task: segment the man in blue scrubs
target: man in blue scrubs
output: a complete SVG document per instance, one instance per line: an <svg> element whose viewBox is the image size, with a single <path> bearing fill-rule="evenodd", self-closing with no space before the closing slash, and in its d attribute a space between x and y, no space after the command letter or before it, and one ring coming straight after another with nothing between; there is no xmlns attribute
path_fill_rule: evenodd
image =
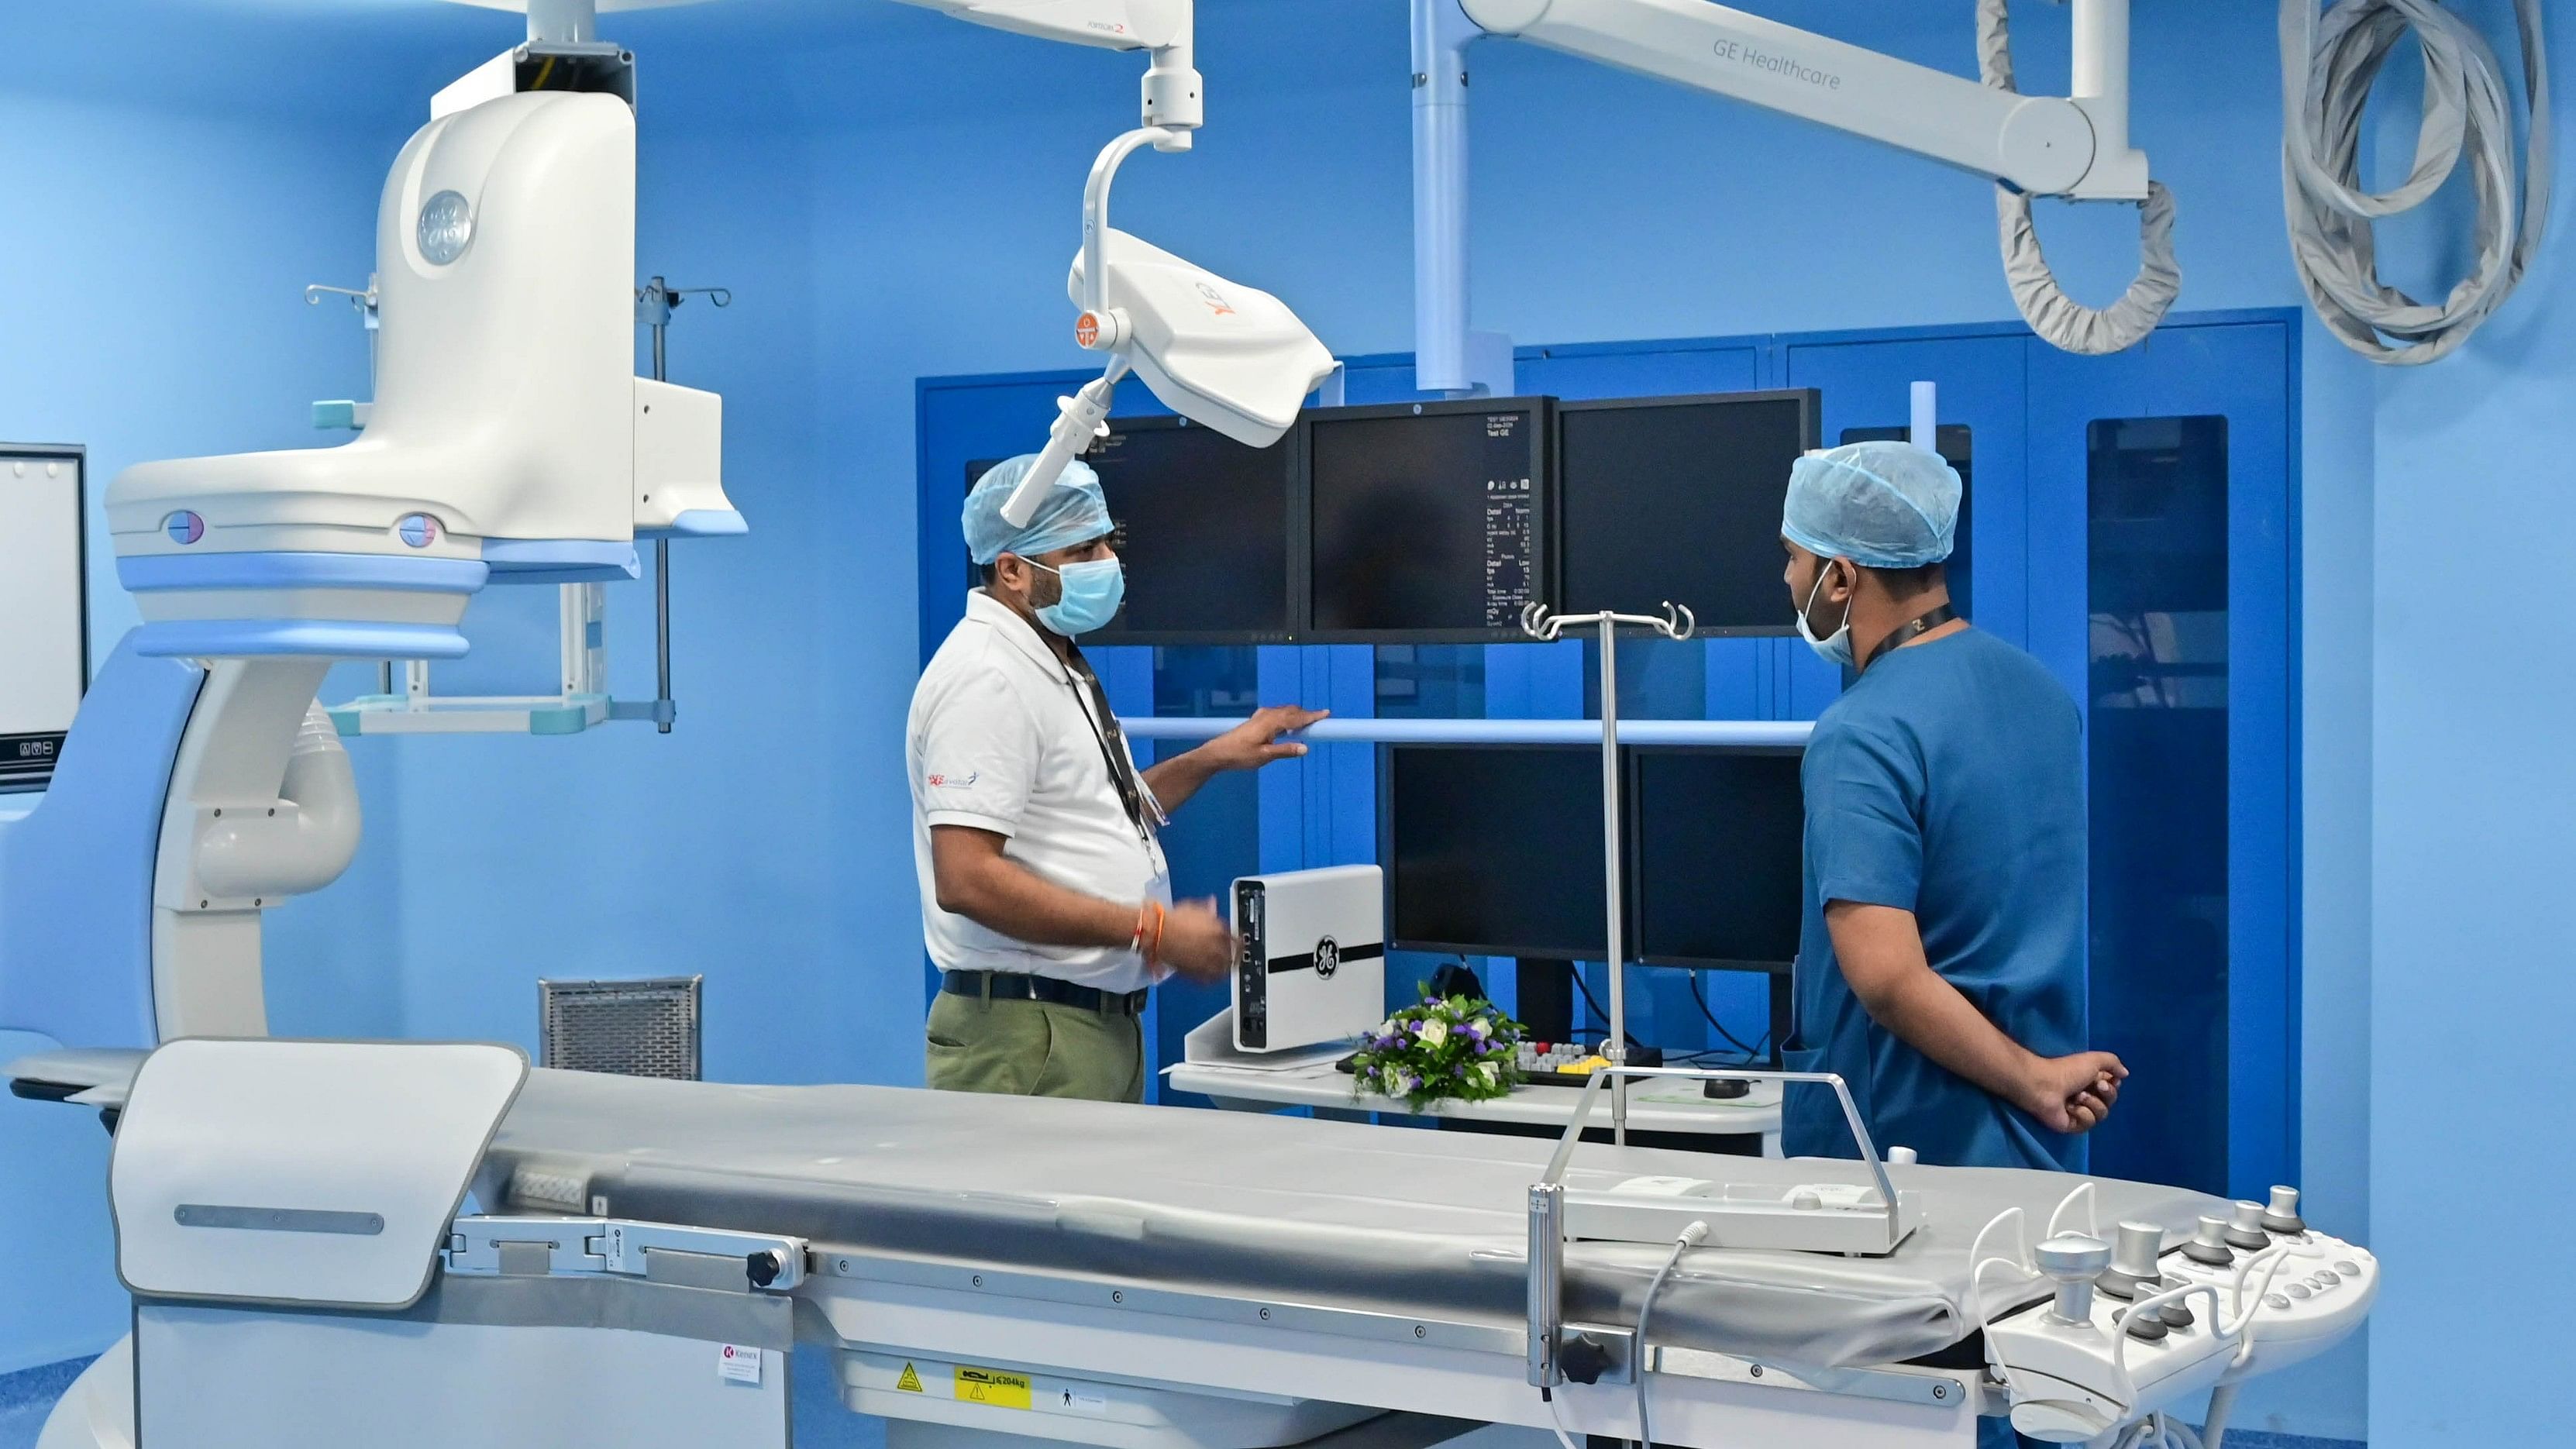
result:
<svg viewBox="0 0 2576 1449"><path fill-rule="evenodd" d="M2086 839L2079 712L2065 690L2028 654L1971 626L1951 609L1943 566L1953 544L1962 483L1944 460L1905 443L1862 443L1803 457L1793 471L1784 511L1785 574L1801 633L1821 656L1861 672L1818 722L1805 757L1805 919L1796 976L1797 1027L1790 1065L1841 1074L1878 1146L1906 1145L1928 1164L2074 1169L2081 1167L2080 1136L2108 1115L2127 1070L2113 1054L2086 1050ZM1831 1093L1793 1088L1784 1107L1784 1150L1791 1155L1855 1156L1855 1143Z"/></svg>

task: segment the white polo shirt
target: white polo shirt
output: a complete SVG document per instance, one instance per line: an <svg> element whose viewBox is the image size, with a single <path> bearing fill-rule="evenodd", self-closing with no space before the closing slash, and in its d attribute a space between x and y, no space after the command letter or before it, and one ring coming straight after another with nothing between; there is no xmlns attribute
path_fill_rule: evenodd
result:
<svg viewBox="0 0 2576 1449"><path fill-rule="evenodd" d="M912 701L906 733L917 869L928 955L939 968L1043 975L1116 993L1140 989L1159 979L1134 949L1033 945L1010 938L937 906L930 827L955 824L1006 836L1004 855L1047 880L1091 896L1122 903L1171 899L1168 866L1150 827L1141 831L1123 805L1104 753L1105 728L1091 716L1088 688L1056 655L1032 624L981 590L969 593L966 614L927 664Z"/></svg>

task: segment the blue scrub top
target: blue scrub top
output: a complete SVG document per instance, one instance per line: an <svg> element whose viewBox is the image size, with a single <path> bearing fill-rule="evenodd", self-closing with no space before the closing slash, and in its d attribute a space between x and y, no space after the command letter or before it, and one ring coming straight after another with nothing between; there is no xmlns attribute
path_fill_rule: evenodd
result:
<svg viewBox="0 0 2576 1449"><path fill-rule="evenodd" d="M2056 1133L1921 1054L1872 1020L1845 981L1824 922L1823 906L1832 899L1910 909L1917 917L1929 964L2012 1039L2043 1057L2083 1050L2086 1024L2085 928L2086 848L2080 717L2070 696L2033 657L1985 632L1971 629L1885 654L1820 717L1804 760L1805 897L1791 1066L1842 1074L1880 1150L1902 1144L1931 1164L2081 1170L2084 1139ZM1857 1147L1829 1089L1792 1086L1784 1106L1783 1149L1790 1155L1855 1157Z"/></svg>

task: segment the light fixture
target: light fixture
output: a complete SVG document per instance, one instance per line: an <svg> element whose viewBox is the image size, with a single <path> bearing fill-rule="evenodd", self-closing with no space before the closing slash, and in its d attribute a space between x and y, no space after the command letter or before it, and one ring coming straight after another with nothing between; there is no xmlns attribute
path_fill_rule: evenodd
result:
<svg viewBox="0 0 2576 1449"><path fill-rule="evenodd" d="M1066 466L1103 429L1116 385L1131 370L1174 412L1252 447L1268 447L1292 425L1305 398L1337 366L1331 354L1286 305L1272 294L1219 276L1107 224L1110 184L1124 159L1145 144L1172 150L1173 133L1151 125L1124 134L1099 153L1085 188L1083 246L1069 276L1068 293L1079 308L1075 338L1086 350L1110 354L1102 375L1060 403L1048 443L1001 510L1006 521L1023 525Z"/></svg>

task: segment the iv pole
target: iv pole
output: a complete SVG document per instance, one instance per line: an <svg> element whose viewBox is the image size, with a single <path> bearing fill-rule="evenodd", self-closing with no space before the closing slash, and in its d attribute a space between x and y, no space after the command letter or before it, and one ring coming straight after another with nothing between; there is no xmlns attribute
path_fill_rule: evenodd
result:
<svg viewBox="0 0 2576 1449"><path fill-rule="evenodd" d="M713 307L728 307L733 299L729 289L718 287L675 289L668 286L664 278L656 274L637 294L638 317L651 331L652 379L666 382L666 336L673 311L690 295L707 295ZM659 733L670 734L677 713L671 687L670 616L670 539L664 537L655 539L655 587L657 690L650 711Z"/></svg>
<svg viewBox="0 0 2576 1449"><path fill-rule="evenodd" d="M1609 969L1609 1043L1605 1054L1615 1070L1626 1065L1627 1035L1625 1028L1623 889L1616 651L1616 630L1623 625L1651 630L1668 640L1688 640L1695 631L1695 617L1689 609L1666 600L1662 617L1605 612L1582 615L1552 615L1541 604L1532 604L1522 613L1522 628L1533 640L1555 642L1567 626L1595 626L1598 632L1601 715L1606 952ZM1630 1079L1617 1076L1612 1097L1614 1145L1625 1146Z"/></svg>

